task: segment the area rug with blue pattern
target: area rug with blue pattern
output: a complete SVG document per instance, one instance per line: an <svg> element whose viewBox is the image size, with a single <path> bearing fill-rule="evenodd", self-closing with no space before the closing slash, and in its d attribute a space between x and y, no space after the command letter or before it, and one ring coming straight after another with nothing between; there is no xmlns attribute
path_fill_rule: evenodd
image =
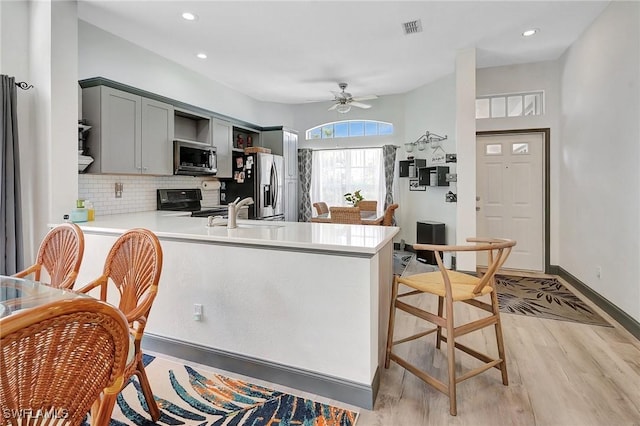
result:
<svg viewBox="0 0 640 426"><path fill-rule="evenodd" d="M151 422L147 406L137 378L133 378L119 395L112 415L111 426L132 425L235 425L289 425L350 426L355 424L358 413L307 399L215 373L175 362L165 359L144 354L145 369L161 413L158 423Z"/></svg>

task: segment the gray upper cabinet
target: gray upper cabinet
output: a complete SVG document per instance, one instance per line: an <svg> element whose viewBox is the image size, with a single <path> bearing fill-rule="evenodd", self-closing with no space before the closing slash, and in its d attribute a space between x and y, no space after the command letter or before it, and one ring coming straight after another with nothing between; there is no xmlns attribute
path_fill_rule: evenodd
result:
<svg viewBox="0 0 640 426"><path fill-rule="evenodd" d="M269 130L263 131L261 135L262 141L262 146L270 149L273 154L281 155L284 157L285 167L285 179L298 179L297 151L298 149L298 134L294 131L283 129L276 130Z"/></svg>
<svg viewBox="0 0 640 426"><path fill-rule="evenodd" d="M174 119L174 110L172 105L145 98L134 94L104 86L83 88L83 118L93 127L87 140L88 153L95 159L86 172L97 173L107 173L172 175L172 146Z"/></svg>
<svg viewBox="0 0 640 426"><path fill-rule="evenodd" d="M231 122L216 119L212 119L212 124L213 144L216 148L217 164L217 172L216 177L221 178L232 178L232 150L233 146L232 133L233 131Z"/></svg>
<svg viewBox="0 0 640 426"><path fill-rule="evenodd" d="M141 148L142 158L142 173L165 175L173 173L173 156L172 141L174 133L174 109L171 105L153 100L142 97L142 144Z"/></svg>

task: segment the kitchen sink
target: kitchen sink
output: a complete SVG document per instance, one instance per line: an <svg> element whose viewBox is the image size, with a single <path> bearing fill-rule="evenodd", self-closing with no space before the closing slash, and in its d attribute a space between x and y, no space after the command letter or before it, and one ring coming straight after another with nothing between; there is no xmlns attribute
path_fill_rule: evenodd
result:
<svg viewBox="0 0 640 426"><path fill-rule="evenodd" d="M249 229L253 228L262 229L277 229L285 226L283 225L279 225L271 223L254 223L250 224L244 223L238 223L236 228L245 228Z"/></svg>

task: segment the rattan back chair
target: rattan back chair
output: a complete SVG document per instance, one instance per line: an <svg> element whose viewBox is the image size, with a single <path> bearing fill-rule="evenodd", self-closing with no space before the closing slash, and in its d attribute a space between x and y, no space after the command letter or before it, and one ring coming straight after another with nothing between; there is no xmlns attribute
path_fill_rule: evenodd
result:
<svg viewBox="0 0 640 426"><path fill-rule="evenodd" d="M116 240L107 257L102 276L82 288L79 292L88 292L95 288L100 287L100 299L106 301L108 297L108 289L118 292L120 298L118 306L125 316L129 324L133 335L135 348L135 360L125 369L125 383L134 373L138 378L152 418L155 422L160 418L160 413L152 393L142 360L141 342L150 311L158 290L158 285L163 263L163 255L159 240L154 233L145 229L138 228L127 231Z"/></svg>
<svg viewBox="0 0 640 426"><path fill-rule="evenodd" d="M129 345L129 328L123 314L111 305L92 298L78 298L54 302L35 308L22 310L0 320L0 405L3 411L1 424L6 425L30 424L47 425L59 424L79 426L95 403L97 416L92 417L92 425L108 425L116 398L124 381L123 377ZM105 396L100 403L100 394Z"/></svg>
<svg viewBox="0 0 640 426"><path fill-rule="evenodd" d="M385 211L385 212L382 224L384 226L393 226L394 224L394 214L395 210L399 207L398 204L393 204L389 205Z"/></svg>
<svg viewBox="0 0 640 426"><path fill-rule="evenodd" d="M361 211L377 211L377 203L379 203L375 200L362 200L358 203L357 207L359 207Z"/></svg>
<svg viewBox="0 0 640 426"><path fill-rule="evenodd" d="M317 203L313 203L314 208L315 208L318 215L321 215L329 213L329 209L326 203L324 202L315 202Z"/></svg>
<svg viewBox="0 0 640 426"><path fill-rule="evenodd" d="M83 256L84 248L84 238L82 230L76 225L72 223L65 223L51 229L44 238L39 248L35 264L15 274L14 277L23 278L33 273L34 281L40 281L43 267L49 275L50 281L48 284L54 287L66 289L72 289L76 280Z"/></svg>
<svg viewBox="0 0 640 426"><path fill-rule="evenodd" d="M362 224L362 221L359 207L330 207L330 217L332 223L351 224Z"/></svg>
<svg viewBox="0 0 640 426"><path fill-rule="evenodd" d="M385 363L385 368L389 367L390 361L394 361L436 389L449 397L451 415L457 415L456 389L457 384L493 367L501 371L503 385L508 385L508 379L500 314L495 287L495 275L507 259L516 241L504 239L468 238L467 241L475 244L457 246L426 244L413 244L414 250L428 250L434 252L439 270L431 272L405 276L394 276ZM436 332L436 348L440 348L442 341L447 344L448 379L446 383L420 369L391 350L394 345L411 341L427 335ZM486 253L488 258L487 271L479 276L472 275L446 269L442 261L441 252L467 252ZM465 334L479 330L494 325L498 357L493 358L461 343L457 339ZM434 324L433 328L393 342L395 314L397 309ZM465 324L454 324L454 302L462 302L490 314ZM458 377L456 370L455 349L460 350L483 362L484 364ZM428 312L418 306L425 302L418 296L429 293L438 297L437 313ZM409 291L399 294L399 284L409 287ZM477 298L490 294L490 304ZM414 305L404 301L418 295Z"/></svg>

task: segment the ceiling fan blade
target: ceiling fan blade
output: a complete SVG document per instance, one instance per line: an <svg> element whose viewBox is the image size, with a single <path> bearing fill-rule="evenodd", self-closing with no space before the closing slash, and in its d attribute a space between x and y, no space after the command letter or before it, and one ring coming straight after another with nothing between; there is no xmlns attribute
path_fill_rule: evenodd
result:
<svg viewBox="0 0 640 426"><path fill-rule="evenodd" d="M349 105L364 109L367 109L371 108L371 105L366 104L353 101L355 102L350 102Z"/></svg>
<svg viewBox="0 0 640 426"><path fill-rule="evenodd" d="M330 111L334 110L338 107L339 103L337 103L333 105L329 108L328 107L328 111Z"/></svg>
<svg viewBox="0 0 640 426"><path fill-rule="evenodd" d="M375 95L367 95L363 96L359 96L352 99L355 101L359 101L372 100L379 98Z"/></svg>

